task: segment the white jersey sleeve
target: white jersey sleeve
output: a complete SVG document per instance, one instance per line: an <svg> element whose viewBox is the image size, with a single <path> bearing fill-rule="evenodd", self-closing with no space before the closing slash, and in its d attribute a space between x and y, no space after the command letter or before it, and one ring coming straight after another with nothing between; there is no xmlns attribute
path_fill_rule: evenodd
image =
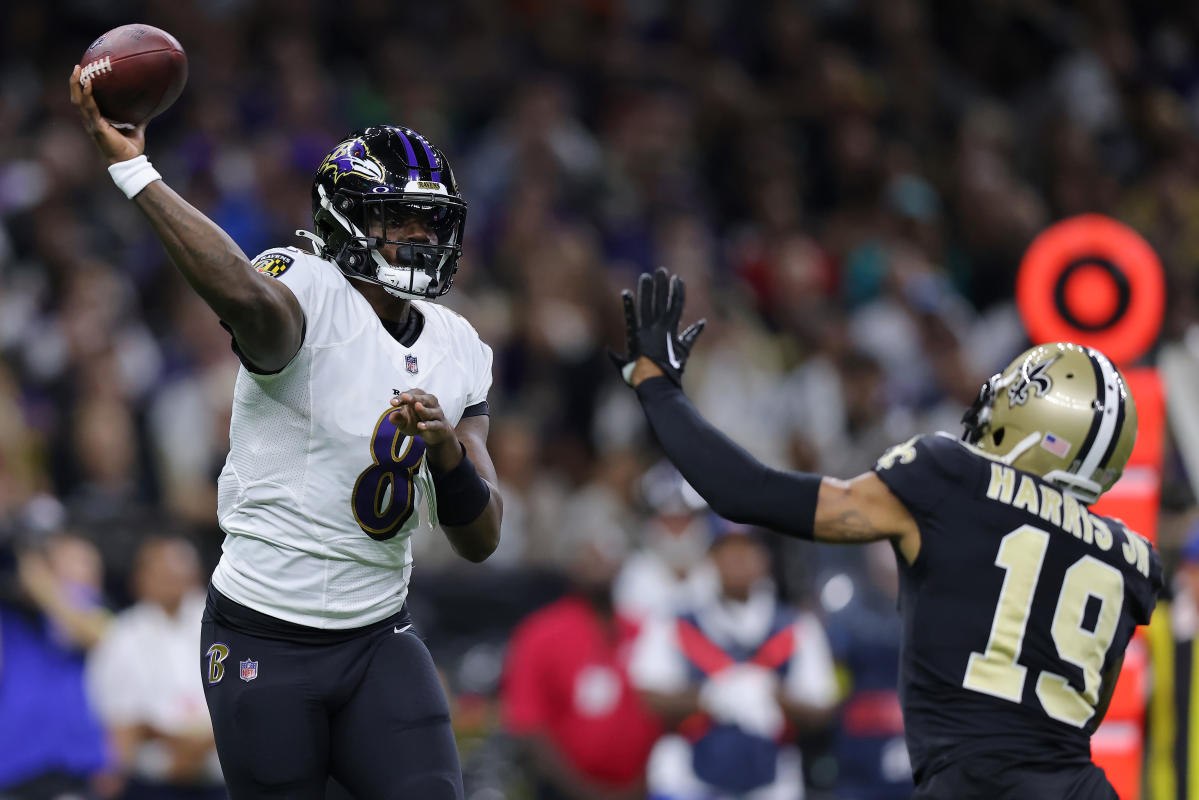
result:
<svg viewBox="0 0 1199 800"><path fill-rule="evenodd" d="M258 255L252 262L253 268L261 274L273 278L286 285L296 296L307 317L319 318L320 305L323 298L321 290L323 284L322 277L328 266L325 262L310 260L307 254L294 247L271 248Z"/></svg>
<svg viewBox="0 0 1199 800"><path fill-rule="evenodd" d="M339 289L347 288L346 280L330 262L294 247L267 249L253 260L252 265L257 272L286 285L295 296L304 314L304 337L301 348L331 344L340 339L348 339L361 324L346 325L354 317L344 308L338 308ZM275 374L249 369L256 375ZM244 364L248 366L246 359L238 352Z"/></svg>
<svg viewBox="0 0 1199 800"><path fill-rule="evenodd" d="M492 384L492 376L493 356L492 349L479 338L476 332L471 347L473 358L472 371L475 377L475 383L467 399L467 406L473 406L486 401Z"/></svg>

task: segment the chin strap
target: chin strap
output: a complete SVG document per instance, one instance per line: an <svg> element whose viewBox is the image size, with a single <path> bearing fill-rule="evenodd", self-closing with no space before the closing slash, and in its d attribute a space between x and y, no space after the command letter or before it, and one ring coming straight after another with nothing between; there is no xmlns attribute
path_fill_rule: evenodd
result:
<svg viewBox="0 0 1199 800"><path fill-rule="evenodd" d="M1031 433L1018 443L1007 453L1001 457L1002 462L1008 465L1012 465L1017 459L1040 441L1043 436L1039 431Z"/></svg>
<svg viewBox="0 0 1199 800"><path fill-rule="evenodd" d="M312 232L304 230L296 229L295 236L313 241L313 254L319 256L323 255L325 248L325 244L324 240Z"/></svg>

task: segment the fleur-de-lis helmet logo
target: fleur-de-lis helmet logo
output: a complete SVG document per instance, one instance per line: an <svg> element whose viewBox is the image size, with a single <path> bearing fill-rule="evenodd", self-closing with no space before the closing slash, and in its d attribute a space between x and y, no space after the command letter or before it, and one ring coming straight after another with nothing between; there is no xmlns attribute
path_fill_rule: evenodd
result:
<svg viewBox="0 0 1199 800"><path fill-rule="evenodd" d="M1052 387L1052 379L1047 373L1050 366L1059 358L1055 356L1047 360L1041 362L1028 369L1019 372L1016 379L1008 388L1009 408L1028 402L1030 388L1034 390L1037 397L1044 397Z"/></svg>

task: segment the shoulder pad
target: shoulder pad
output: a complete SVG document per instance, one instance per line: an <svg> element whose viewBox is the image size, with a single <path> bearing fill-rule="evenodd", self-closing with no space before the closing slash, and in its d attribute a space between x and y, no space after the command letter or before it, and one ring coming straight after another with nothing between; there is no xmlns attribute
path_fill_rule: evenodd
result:
<svg viewBox="0 0 1199 800"><path fill-rule="evenodd" d="M931 435L919 435L887 450L878 460L875 466L876 471L912 464L919 459L921 469L933 469L947 477L961 477L964 469L977 455L973 450L947 433L939 433Z"/></svg>
<svg viewBox="0 0 1199 800"><path fill-rule="evenodd" d="M873 471L910 510L931 513L948 491L960 491L964 484L972 484L978 480L980 458L970 449L952 437L938 434L917 436L886 451L877 461Z"/></svg>

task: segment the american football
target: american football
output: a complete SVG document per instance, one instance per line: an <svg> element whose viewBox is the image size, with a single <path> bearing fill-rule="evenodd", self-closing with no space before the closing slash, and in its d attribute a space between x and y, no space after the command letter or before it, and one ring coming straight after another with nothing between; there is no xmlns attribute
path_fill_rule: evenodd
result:
<svg viewBox="0 0 1199 800"><path fill-rule="evenodd" d="M103 116L118 125L136 126L162 113L177 100L187 80L188 69L186 54L177 39L165 31L145 24L129 24L112 29L95 40L84 53L80 61L82 82L94 82L93 95Z"/></svg>

